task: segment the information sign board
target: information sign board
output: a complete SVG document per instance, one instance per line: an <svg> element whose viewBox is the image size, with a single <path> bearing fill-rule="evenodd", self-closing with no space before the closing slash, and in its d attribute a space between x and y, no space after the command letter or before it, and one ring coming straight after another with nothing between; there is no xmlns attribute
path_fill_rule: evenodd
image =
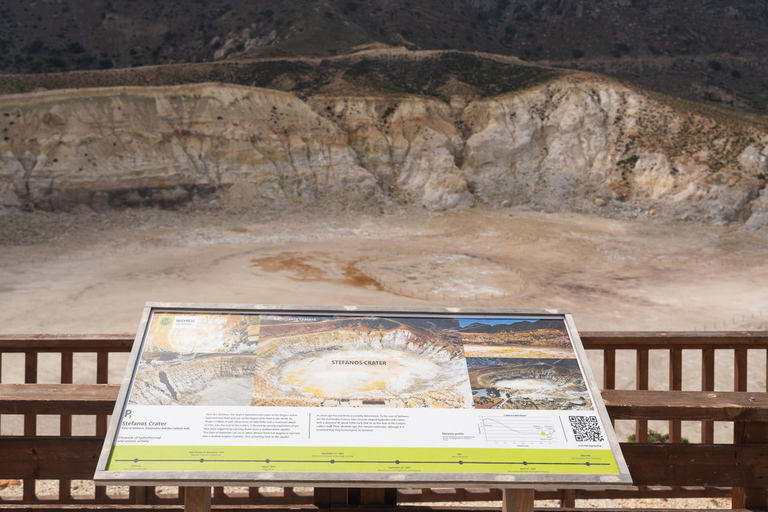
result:
<svg viewBox="0 0 768 512"><path fill-rule="evenodd" d="M420 486L444 484L508 487L553 486L626 485L632 482L593 379L571 315L563 310L517 310L346 308L149 304L145 310L95 477L97 483L157 484L183 481L187 484L317 485Z"/></svg>

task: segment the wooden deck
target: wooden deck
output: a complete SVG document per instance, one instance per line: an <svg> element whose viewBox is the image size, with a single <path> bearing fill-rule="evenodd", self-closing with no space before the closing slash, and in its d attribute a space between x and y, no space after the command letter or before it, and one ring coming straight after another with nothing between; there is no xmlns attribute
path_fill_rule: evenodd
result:
<svg viewBox="0 0 768 512"><path fill-rule="evenodd" d="M603 372L595 377L602 380L604 401L612 420L634 420L637 443L622 443L622 449L636 486L633 490L590 490L536 491L536 499L558 499L563 510L573 510L577 499L731 497L735 509L765 509L768 505L768 393L748 381L747 370L751 356L765 359L768 352L768 333L608 333L586 332L581 335L586 351L601 351ZM130 352L133 336L40 336L0 336L0 363L7 354L23 354L25 383L5 383L0 375L0 479L23 479L23 494L19 497L0 497L0 508L11 510L63 511L71 509L146 510L179 510L183 501L183 489L167 495L151 487L131 487L128 493L119 488L98 488L92 496L74 496L70 480L91 479L118 391L118 384L108 383L108 364L113 354ZM357 489L279 489L249 488L246 492L214 487L212 501L214 510L238 510L255 507L272 510L337 509L365 506L367 510L406 508L402 503L429 503L429 511L456 502L484 502L502 499L498 489L381 489L381 496ZM682 391L683 351L701 353L701 385L698 391ZM622 349L635 352L634 389L616 389L616 353ZM670 376L665 389L649 389L650 355L656 350L666 353ZM73 384L74 355L82 353L95 353L94 382ZM60 362L60 384L39 384L39 359L55 353ZM715 391L716 357L733 358L733 389ZM669 421L670 443L647 444L649 420ZM42 415L58 416L59 435L37 436L37 420ZM714 422L733 422L733 443L714 443ZM23 415L23 436L4 435L2 424L9 415ZM683 443L681 429L682 421L701 421L701 439ZM89 436L73 432L73 415L94 417L95 429ZM35 490L35 480L58 480L58 495L38 495ZM414 512L427 508L406 506Z"/></svg>

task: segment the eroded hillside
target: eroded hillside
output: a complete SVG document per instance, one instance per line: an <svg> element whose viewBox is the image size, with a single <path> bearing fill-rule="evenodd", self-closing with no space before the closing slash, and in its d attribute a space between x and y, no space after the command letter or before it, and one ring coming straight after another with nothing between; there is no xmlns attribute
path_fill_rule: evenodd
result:
<svg viewBox="0 0 768 512"><path fill-rule="evenodd" d="M594 75L572 73L495 95L462 93L465 83L454 81L434 96L406 94L332 95L332 87L308 96L238 85L202 84L157 87L120 87L50 91L0 96L0 195L4 207L51 210L70 209L81 204L97 209L156 205L172 207L199 197L220 196L231 209L263 204L291 207L325 202L353 207L390 202L416 204L432 210L462 209L481 203L501 207L524 205L538 209L588 211L614 216L633 216L640 213L715 222L743 222L754 229L768 224L768 194L765 189L768 166L768 138L763 120L680 101Z"/></svg>

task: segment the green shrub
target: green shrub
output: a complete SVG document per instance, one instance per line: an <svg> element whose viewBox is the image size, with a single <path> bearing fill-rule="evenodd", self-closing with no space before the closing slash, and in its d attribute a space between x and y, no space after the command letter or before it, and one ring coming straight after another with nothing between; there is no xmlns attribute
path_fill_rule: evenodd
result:
<svg viewBox="0 0 768 512"><path fill-rule="evenodd" d="M651 429L648 432L648 443L669 443L669 434L662 434ZM627 439L627 443L636 443L636 434L630 434ZM690 442L686 437L681 437L681 443L686 444Z"/></svg>
<svg viewBox="0 0 768 512"><path fill-rule="evenodd" d="M67 45L67 50L71 53L76 54L80 54L85 52L85 49L82 44L78 42L74 42Z"/></svg>

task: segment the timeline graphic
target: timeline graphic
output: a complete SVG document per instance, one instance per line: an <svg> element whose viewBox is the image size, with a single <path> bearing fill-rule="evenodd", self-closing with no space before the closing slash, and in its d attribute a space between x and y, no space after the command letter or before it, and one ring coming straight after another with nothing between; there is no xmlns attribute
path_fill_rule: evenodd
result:
<svg viewBox="0 0 768 512"><path fill-rule="evenodd" d="M480 430L486 441L494 443L552 443L556 441L555 427L550 421L541 419L496 417L481 416L479 424Z"/></svg>

